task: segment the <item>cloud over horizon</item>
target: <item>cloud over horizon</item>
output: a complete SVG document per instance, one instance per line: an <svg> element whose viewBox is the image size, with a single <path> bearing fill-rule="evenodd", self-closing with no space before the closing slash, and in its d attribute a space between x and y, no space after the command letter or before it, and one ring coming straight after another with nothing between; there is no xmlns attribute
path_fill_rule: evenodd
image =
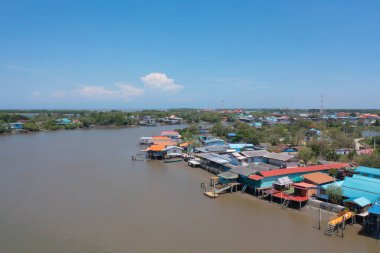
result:
<svg viewBox="0 0 380 253"><path fill-rule="evenodd" d="M86 85L70 90L56 90L49 92L46 98L53 99L79 99L77 98L92 100L113 100L115 99L125 101L131 101L138 97L144 96L148 90L154 89L155 90L159 90L171 92L177 92L185 88L181 85L175 83L174 79L168 78L165 73L150 73L140 78L144 85L143 87L122 83L120 82L114 83L113 87L109 87L98 85ZM44 98L41 92L34 91L31 95L32 98L39 99Z"/></svg>
<svg viewBox="0 0 380 253"><path fill-rule="evenodd" d="M147 88L151 88L172 92L177 92L183 89L185 87L181 85L176 83L175 84L175 80L170 78L164 73L151 73L147 75L142 77L141 76L141 80L144 84L146 89Z"/></svg>

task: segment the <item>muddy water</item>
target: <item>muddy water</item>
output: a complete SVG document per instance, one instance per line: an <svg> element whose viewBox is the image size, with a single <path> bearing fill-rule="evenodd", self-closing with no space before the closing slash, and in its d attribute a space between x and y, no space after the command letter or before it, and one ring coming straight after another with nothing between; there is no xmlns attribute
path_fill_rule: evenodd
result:
<svg viewBox="0 0 380 253"><path fill-rule="evenodd" d="M227 194L217 199L209 199L203 196L200 187L200 182L210 175L202 170L188 167L181 163L164 164L160 162L132 162L131 158L139 149L137 143L140 136L157 134L168 127L143 128L61 131L28 135L0 136L0 253L11 253L36 252L40 253L79 252L83 253L112 252L294 252L380 252L380 244L373 239L358 235L359 226L347 227L344 238L324 236L322 231L313 228L317 223L316 215L295 211L281 209L276 205L239 194Z"/></svg>

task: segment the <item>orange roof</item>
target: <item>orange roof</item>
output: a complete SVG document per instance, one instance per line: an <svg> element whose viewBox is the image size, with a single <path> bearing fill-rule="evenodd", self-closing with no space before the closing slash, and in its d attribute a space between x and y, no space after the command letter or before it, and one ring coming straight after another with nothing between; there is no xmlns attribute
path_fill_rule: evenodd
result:
<svg viewBox="0 0 380 253"><path fill-rule="evenodd" d="M157 144L153 145L146 149L145 151L161 151L167 147L164 145L155 145Z"/></svg>
<svg viewBox="0 0 380 253"><path fill-rule="evenodd" d="M333 177L332 177L325 173L319 172L314 172L316 173L307 174L303 175L304 179L309 182L316 185L319 185L336 181L337 180Z"/></svg>
<svg viewBox="0 0 380 253"><path fill-rule="evenodd" d="M180 143L180 147L187 147L189 144L189 142L185 142L181 144Z"/></svg>
<svg viewBox="0 0 380 253"><path fill-rule="evenodd" d="M152 139L155 140L170 140L170 138L166 136L153 136Z"/></svg>
<svg viewBox="0 0 380 253"><path fill-rule="evenodd" d="M152 144L157 145L172 146L177 146L177 143L176 142L168 141L154 141L154 143Z"/></svg>

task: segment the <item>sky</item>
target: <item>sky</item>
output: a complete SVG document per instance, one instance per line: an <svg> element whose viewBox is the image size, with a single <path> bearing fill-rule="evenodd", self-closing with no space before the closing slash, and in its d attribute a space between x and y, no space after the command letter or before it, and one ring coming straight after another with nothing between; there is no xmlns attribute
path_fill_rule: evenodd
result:
<svg viewBox="0 0 380 253"><path fill-rule="evenodd" d="M0 109L160 109L186 107L197 108L320 108L322 93L325 108L380 108L380 1L332 0L304 1L300 0L227 0L159 0L153 1L137 0L133 1L59 0L52 1L28 0L0 0Z"/></svg>

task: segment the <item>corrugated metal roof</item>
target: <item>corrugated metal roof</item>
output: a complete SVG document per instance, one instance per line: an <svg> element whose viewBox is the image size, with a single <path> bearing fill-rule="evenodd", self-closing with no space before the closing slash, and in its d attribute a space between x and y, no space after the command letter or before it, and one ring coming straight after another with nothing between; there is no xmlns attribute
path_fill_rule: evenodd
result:
<svg viewBox="0 0 380 253"><path fill-rule="evenodd" d="M320 165L301 167L289 168L283 169L279 169L267 171L263 171L259 173L264 177L269 177L285 175L291 174L302 173L312 172L319 171L323 171L336 168L336 169L349 166L349 164L345 163L338 163L334 164L330 164Z"/></svg>
<svg viewBox="0 0 380 253"><path fill-rule="evenodd" d="M233 166L235 167L231 169L230 172L236 173L240 175L245 176L247 177L256 173L256 170L248 166Z"/></svg>
<svg viewBox="0 0 380 253"><path fill-rule="evenodd" d="M378 168L373 168L361 166L359 167L354 171L360 173L364 173L380 176L380 169Z"/></svg>
<svg viewBox="0 0 380 253"><path fill-rule="evenodd" d="M362 180L371 182L375 182L375 183L379 182L379 179L374 178L365 176L357 175L359 174L354 174L352 178L359 179L357 180Z"/></svg>
<svg viewBox="0 0 380 253"><path fill-rule="evenodd" d="M240 153L246 157L262 157L270 153L269 151L265 150L257 150L253 151L243 151Z"/></svg>
<svg viewBox="0 0 380 253"><path fill-rule="evenodd" d="M360 206L360 207L364 207L370 205L371 203L367 198L363 197L358 197L360 198L348 199L343 201L345 202L349 202L354 203Z"/></svg>
<svg viewBox="0 0 380 253"><path fill-rule="evenodd" d="M319 185L329 183L337 180L333 177L332 177L325 173L319 172L314 172L316 173L312 173L303 175L304 179L314 184Z"/></svg>
<svg viewBox="0 0 380 253"><path fill-rule="evenodd" d="M226 179L236 179L238 178L238 174L228 171L217 175L218 177Z"/></svg>
<svg viewBox="0 0 380 253"><path fill-rule="evenodd" d="M372 207L367 211L370 213L380 215L380 200L376 202L375 202Z"/></svg>
<svg viewBox="0 0 380 253"><path fill-rule="evenodd" d="M261 180L263 177L258 175L252 175L248 177L251 179L257 181Z"/></svg>
<svg viewBox="0 0 380 253"><path fill-rule="evenodd" d="M221 155L213 153L202 153L195 155L197 156L210 161L214 162L218 164L226 164L231 162L231 160L229 156L227 155Z"/></svg>
<svg viewBox="0 0 380 253"><path fill-rule="evenodd" d="M373 202L377 199L380 198L380 180L376 180L379 182L373 182L347 177L346 177L342 184L343 196L347 197L348 198L355 198L364 197L368 199L369 201Z"/></svg>
<svg viewBox="0 0 380 253"><path fill-rule="evenodd" d="M273 159L283 161L287 161L295 157L295 156L287 154L288 153L270 153L264 156L264 157L269 159Z"/></svg>

